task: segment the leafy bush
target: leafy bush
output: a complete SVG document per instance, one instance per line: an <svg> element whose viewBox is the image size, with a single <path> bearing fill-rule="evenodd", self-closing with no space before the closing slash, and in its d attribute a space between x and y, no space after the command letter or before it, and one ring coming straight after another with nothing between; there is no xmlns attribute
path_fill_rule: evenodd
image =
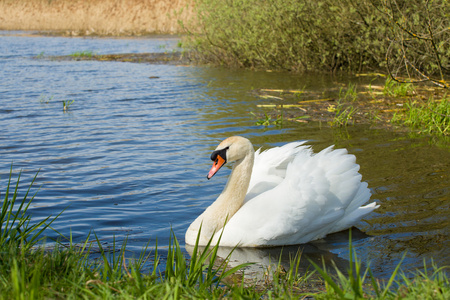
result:
<svg viewBox="0 0 450 300"><path fill-rule="evenodd" d="M438 0L434 1L422 0L412 0L406 1L394 0L388 1L384 0L376 1L372 0L374 6L384 17L389 25L389 29L387 37L389 41L389 45L386 51L386 58L388 71L392 77L401 82L412 82L411 78L416 82L429 81L441 87L450 88L450 83L445 79L450 73L450 6L447 0ZM398 76L406 76L410 77L408 81L403 80Z"/></svg>
<svg viewBox="0 0 450 300"><path fill-rule="evenodd" d="M386 67L386 55L389 49L392 62L397 65L400 61L394 57L398 38L400 21L395 21L400 18L406 22L410 20L415 24L420 24L425 20L433 20L428 29L432 32L439 30L434 36L439 53L443 55L449 54L449 9L443 9L447 1L441 0L431 2L429 12L432 16L424 15L422 7L429 2L424 0L402 1L400 6L396 1L374 0L351 1L343 0L238 0L233 1L213 0L196 0L197 18L194 25L187 24L185 28L189 33L186 43L187 47L194 50L197 58L201 61L222 65L249 68L277 69L295 71L327 70L332 71L342 70L359 72L363 70L379 69ZM408 41L413 47L410 52L416 57L413 62L420 61L420 66L427 65L427 71L435 69L436 61L433 56L422 52L428 48L418 47L415 54L416 44ZM448 59L441 58L441 70L448 71ZM422 29L413 28L414 33ZM190 31L193 27L200 29Z"/></svg>

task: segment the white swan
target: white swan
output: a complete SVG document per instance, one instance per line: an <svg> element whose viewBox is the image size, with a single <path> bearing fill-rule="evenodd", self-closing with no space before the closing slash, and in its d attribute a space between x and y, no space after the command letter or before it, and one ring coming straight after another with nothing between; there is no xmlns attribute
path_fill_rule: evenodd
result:
<svg viewBox="0 0 450 300"><path fill-rule="evenodd" d="M206 245L213 236L212 244L216 245L221 234L220 246L261 247L300 244L322 238L328 234L344 230L378 207L375 202L362 207L369 199L371 195L366 183L361 181L362 176L358 173L359 167L355 162L356 158L344 149L333 150L331 146L314 155L308 146L303 146L304 142L295 142L261 152L255 152L250 140L235 135L222 141L210 157L214 162L207 178L209 179L227 162L235 161L231 174L223 191L214 203L207 208L189 227L185 236L185 244L194 245L200 229L199 245Z"/></svg>

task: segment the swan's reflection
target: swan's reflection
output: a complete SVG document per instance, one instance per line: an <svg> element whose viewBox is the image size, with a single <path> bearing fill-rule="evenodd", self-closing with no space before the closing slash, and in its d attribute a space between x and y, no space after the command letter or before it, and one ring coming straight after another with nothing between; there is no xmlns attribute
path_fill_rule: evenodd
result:
<svg viewBox="0 0 450 300"><path fill-rule="evenodd" d="M219 247L217 254L219 258L223 260L229 257L228 267L234 267L244 263L254 263L244 269L245 275L255 279L261 279L265 276L272 275L266 270L274 270L280 267L288 271L296 255L301 255L301 257L298 269L298 274L304 274L315 269L311 264L310 260L322 267L324 262L327 269L332 272L337 268L345 274L349 265L349 261L329 251L338 248L342 248L348 251L349 231L343 231L328 236L324 239L305 244L289 246L264 248L243 248ZM355 228L352 228L352 241L367 238L367 235ZM192 256L194 247L187 244L185 247L188 253ZM206 249L203 247L199 247L198 251L201 252Z"/></svg>

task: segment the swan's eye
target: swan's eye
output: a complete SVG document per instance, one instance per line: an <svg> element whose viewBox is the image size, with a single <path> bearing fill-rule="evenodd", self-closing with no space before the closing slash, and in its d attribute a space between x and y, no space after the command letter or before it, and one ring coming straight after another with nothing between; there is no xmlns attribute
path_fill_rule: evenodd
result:
<svg viewBox="0 0 450 300"><path fill-rule="evenodd" d="M211 160L215 162L213 163L216 164L221 160L225 160L224 161L228 160L225 158L227 157L226 153L229 148L230 147L226 147L226 148L219 150L214 151L211 155Z"/></svg>

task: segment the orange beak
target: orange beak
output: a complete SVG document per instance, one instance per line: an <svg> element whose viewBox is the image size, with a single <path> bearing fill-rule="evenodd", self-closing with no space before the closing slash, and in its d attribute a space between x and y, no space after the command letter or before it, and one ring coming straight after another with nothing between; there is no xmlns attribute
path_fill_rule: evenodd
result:
<svg viewBox="0 0 450 300"><path fill-rule="evenodd" d="M207 176L207 178L208 180L214 176L218 171L225 163L226 161L219 155L217 155L217 157L213 164L213 165Z"/></svg>

